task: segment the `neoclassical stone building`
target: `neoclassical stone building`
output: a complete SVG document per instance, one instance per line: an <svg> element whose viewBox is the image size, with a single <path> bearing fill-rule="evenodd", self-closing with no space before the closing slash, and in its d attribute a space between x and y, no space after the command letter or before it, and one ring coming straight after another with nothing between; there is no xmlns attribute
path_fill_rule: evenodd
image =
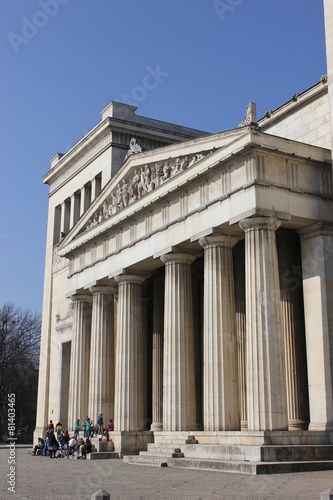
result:
<svg viewBox="0 0 333 500"><path fill-rule="evenodd" d="M328 72L321 81L257 121L254 103L250 103L240 127L213 135L135 115L135 107L112 102L101 112L101 121L64 155L56 154L43 181L50 187L37 418L35 438L44 431L50 417L72 430L75 419L88 415L96 421L98 412L114 420L113 442L120 455L167 443L183 443L200 457L200 444L250 445L269 444L330 444L333 440L333 264L332 132L333 128L332 4L326 4Z"/></svg>

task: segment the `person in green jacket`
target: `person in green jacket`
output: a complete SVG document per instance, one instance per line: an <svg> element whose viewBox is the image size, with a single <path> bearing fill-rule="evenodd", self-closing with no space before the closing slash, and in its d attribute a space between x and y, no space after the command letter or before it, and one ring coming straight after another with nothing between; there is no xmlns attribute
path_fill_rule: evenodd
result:
<svg viewBox="0 0 333 500"><path fill-rule="evenodd" d="M80 419L77 419L77 420L74 425L74 433L77 438L79 434L79 433L82 428L81 427Z"/></svg>
<svg viewBox="0 0 333 500"><path fill-rule="evenodd" d="M60 421L58 421L58 423L56 425L56 433L59 440L62 430L62 425Z"/></svg>

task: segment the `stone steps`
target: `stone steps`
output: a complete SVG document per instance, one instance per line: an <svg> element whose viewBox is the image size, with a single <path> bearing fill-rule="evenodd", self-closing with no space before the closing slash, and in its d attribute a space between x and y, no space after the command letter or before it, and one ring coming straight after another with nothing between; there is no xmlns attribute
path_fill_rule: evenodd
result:
<svg viewBox="0 0 333 500"><path fill-rule="evenodd" d="M215 460L201 459L175 458L156 456L146 456L139 455L135 456L127 456L123 459L125 463L132 465L136 465L162 467L180 467L188 469L215 471L235 473L250 474L254 475L261 474L304 472L323 470L333 470L333 460L316 462L317 461L279 462L251 462L231 460Z"/></svg>
<svg viewBox="0 0 333 500"><path fill-rule="evenodd" d="M187 458L195 458L227 460L239 460L265 462L298 461L305 461L328 460L333 459L333 445L315 445L305 446L301 445L283 446L234 446L212 445L202 445L192 446L185 445L181 449L184 454ZM161 447L157 449L161 452Z"/></svg>
<svg viewBox="0 0 333 500"><path fill-rule="evenodd" d="M119 453L117 452L104 452L100 451L102 452L93 452L89 454L87 454L87 459L91 460L108 459L119 459L120 457Z"/></svg>
<svg viewBox="0 0 333 500"><path fill-rule="evenodd" d="M221 460L240 460L262 462L301 461L329 460L333 458L333 445L314 445L306 446L302 445L282 446L249 446L199 445L180 445L176 452L183 453L186 458L208 459ZM176 443L163 445L159 443L156 444L152 443L148 445L148 450L139 454L143 456L151 456L171 457L176 451L174 447Z"/></svg>
<svg viewBox="0 0 333 500"><path fill-rule="evenodd" d="M167 467L168 465L168 461L171 457L159 457L153 456L131 455L126 455L123 459L124 463L126 463L132 465L154 466L157 467Z"/></svg>
<svg viewBox="0 0 333 500"><path fill-rule="evenodd" d="M139 455L139 456L146 457L163 457L180 458L184 457L184 454L182 453L180 448L172 448L168 449L156 448L158 449L153 449L146 451L141 451Z"/></svg>
<svg viewBox="0 0 333 500"><path fill-rule="evenodd" d="M304 471L325 470L333 470L333 444L307 445L302 444L294 445L252 445L198 444L195 439L182 436L177 439L160 439L155 443L149 443L147 451L141 451L139 455L124 458L124 462L134 465L165 466L228 472L235 472L247 474L265 474Z"/></svg>
<svg viewBox="0 0 333 500"><path fill-rule="evenodd" d="M181 467L191 469L195 469L215 471L240 473L249 474L266 474L281 473L304 472L323 470L333 470L333 460L327 461L307 461L273 462L251 462L227 460L226 461L222 460L217 461L213 460L208 460L180 458L176 460L172 459L168 459L168 466L173 467Z"/></svg>

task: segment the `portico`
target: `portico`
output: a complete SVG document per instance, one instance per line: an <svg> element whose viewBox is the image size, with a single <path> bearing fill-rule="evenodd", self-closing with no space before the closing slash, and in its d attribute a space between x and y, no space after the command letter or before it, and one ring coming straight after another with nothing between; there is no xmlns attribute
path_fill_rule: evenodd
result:
<svg viewBox="0 0 333 500"><path fill-rule="evenodd" d="M312 373L311 364L315 352L307 350L304 324L294 320L304 316L306 325L313 320L313 307L306 299L303 306L303 282L309 269L300 269L297 256L311 251L310 239L333 241L333 226L311 230L319 209L327 219L331 202L320 186L310 182L314 175L330 176L330 158L326 151L308 146L307 159L295 157L290 142L280 138L265 137L252 126L230 133L167 148L168 164L177 169L186 156L197 160L156 186L147 185L145 194L114 207L111 196L120 183L128 185L141 163L152 170L166 157L164 151L144 153L126 160L120 175L94 201L89 212L63 240L57 251L61 258L68 259L67 296L73 300L73 326L68 425L87 414L95 418L100 411L115 422L114 443L119 452L138 451L154 440L152 431L176 432L189 431L198 435L197 422L203 422L203 432L287 431L311 428L322 431L332 429L333 412L327 401L317 402L318 391L311 391L319 375ZM301 162L304 174L299 189L290 190L288 178L291 162ZM310 269L318 275L328 273L333 260L328 243L319 269ZM93 212L99 213L104 207L104 214L97 225L86 226ZM203 375L202 388L196 382L195 363L199 358ZM304 191L318 201L304 211ZM232 139L234 149L236 140L238 153L231 157L227 139ZM199 309L193 314L194 294L199 294ZM322 316L323 329L316 332L325 343L325 320ZM200 278L192 281L192 269L200 269ZM197 397L201 400L202 415L197 415ZM75 380L81 380L82 395L77 391ZM223 148L213 150L212 145L224 142ZM323 370L325 388L330 383ZM243 286L239 284L239 276L245 277ZM199 336L194 336L195 326L199 329Z"/></svg>
<svg viewBox="0 0 333 500"><path fill-rule="evenodd" d="M247 107L247 115L238 128L213 135L136 116L134 107L112 102L102 112L102 121L66 155L55 155L44 181L50 185L50 196L36 437L45 433L48 419L61 419L64 428L73 429L74 422L88 415L96 423L98 413L114 420L113 445L119 456L142 452L141 458L159 456L168 450L170 460L182 458L254 461L283 461L291 444L302 459L311 462L311 445L333 445L333 200L328 82L324 76L318 84L257 122L253 102ZM297 123L305 121L311 129L319 119L324 123L320 138L314 130L299 130ZM331 449L324 449L322 457L329 455Z"/></svg>

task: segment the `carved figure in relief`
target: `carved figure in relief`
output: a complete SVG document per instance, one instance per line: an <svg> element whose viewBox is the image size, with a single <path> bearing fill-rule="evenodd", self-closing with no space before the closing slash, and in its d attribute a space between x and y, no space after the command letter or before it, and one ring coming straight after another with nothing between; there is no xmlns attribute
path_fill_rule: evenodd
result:
<svg viewBox="0 0 333 500"><path fill-rule="evenodd" d="M141 191L140 196L141 196L146 193L146 176L145 172L144 167L141 167L140 176L140 181L141 187L140 185Z"/></svg>
<svg viewBox="0 0 333 500"><path fill-rule="evenodd" d="M114 193L111 194L112 199L111 204L109 207L109 212L111 216L112 214L113 208L115 212L117 209L117 199Z"/></svg>
<svg viewBox="0 0 333 500"><path fill-rule="evenodd" d="M140 181L140 177L138 174L136 169L135 168L134 173L132 180L130 184L129 192L130 196L135 198L136 200L138 197L138 186Z"/></svg>
<svg viewBox="0 0 333 500"><path fill-rule="evenodd" d="M98 215L96 212L93 217L93 226L96 226L98 223Z"/></svg>
<svg viewBox="0 0 333 500"><path fill-rule="evenodd" d="M171 168L170 169L169 163L167 160L164 164L163 169L163 176L161 178L162 182L166 181L169 177L170 176L170 172Z"/></svg>
<svg viewBox="0 0 333 500"><path fill-rule="evenodd" d="M149 166L147 164L145 167L145 183L146 191L148 191L150 186L151 180L151 171Z"/></svg>
<svg viewBox="0 0 333 500"><path fill-rule="evenodd" d="M153 183L155 184L156 172L156 171L155 167L151 167L153 168L150 168L151 176L151 182L155 182Z"/></svg>
<svg viewBox="0 0 333 500"><path fill-rule="evenodd" d="M98 223L102 222L103 218L103 214L101 209L99 212L98 219Z"/></svg>
<svg viewBox="0 0 333 500"><path fill-rule="evenodd" d="M170 176L172 177L179 173L181 170L181 159L178 157L175 161L174 167L172 169L171 174Z"/></svg>
<svg viewBox="0 0 333 500"><path fill-rule="evenodd" d="M118 184L116 192L117 207L120 209L123 208L122 193L122 189L120 184Z"/></svg>
<svg viewBox="0 0 333 500"><path fill-rule="evenodd" d="M161 164L156 164L155 167L155 180L154 178L155 187L158 187L160 184L160 180L162 176L163 172L163 168L162 168Z"/></svg>
<svg viewBox="0 0 333 500"><path fill-rule="evenodd" d="M128 184L126 180L124 178L122 181L121 194L122 198L123 206L126 207L128 206L129 200Z"/></svg>
<svg viewBox="0 0 333 500"><path fill-rule="evenodd" d="M190 168L196 161L196 155L193 155L190 161L189 166Z"/></svg>
<svg viewBox="0 0 333 500"><path fill-rule="evenodd" d="M107 204L106 201L104 201L103 206L103 218L104 220L108 218L109 216L109 209Z"/></svg>
<svg viewBox="0 0 333 500"><path fill-rule="evenodd" d="M189 158L190 157L186 156L185 157L181 162L181 171L182 171L186 170L189 165Z"/></svg>

